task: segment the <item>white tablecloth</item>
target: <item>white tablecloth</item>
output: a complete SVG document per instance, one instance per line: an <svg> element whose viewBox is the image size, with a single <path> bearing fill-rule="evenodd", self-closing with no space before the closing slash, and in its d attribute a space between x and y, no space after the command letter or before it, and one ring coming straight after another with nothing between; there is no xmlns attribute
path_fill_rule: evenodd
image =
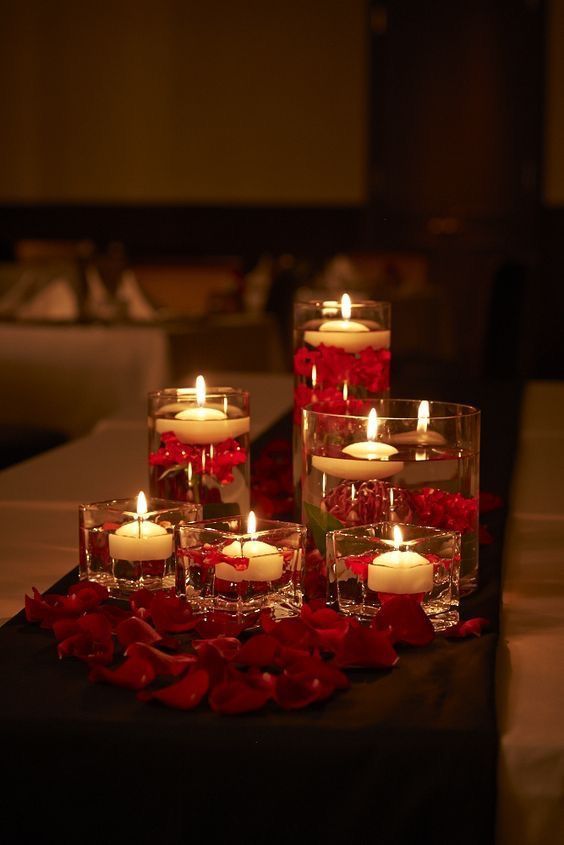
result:
<svg viewBox="0 0 564 845"><path fill-rule="evenodd" d="M564 484L564 383L533 383L526 392L519 450L504 559L504 591L497 677L498 714L501 737L499 766L498 845L555 845L564 841Z"/></svg>
<svg viewBox="0 0 564 845"><path fill-rule="evenodd" d="M148 391L166 385L169 380L169 357L167 336L161 329L138 327L59 325L55 326L0 324L0 378L1 416L2 422L35 424L58 430L72 437L86 433L98 420L125 405L145 396Z"/></svg>

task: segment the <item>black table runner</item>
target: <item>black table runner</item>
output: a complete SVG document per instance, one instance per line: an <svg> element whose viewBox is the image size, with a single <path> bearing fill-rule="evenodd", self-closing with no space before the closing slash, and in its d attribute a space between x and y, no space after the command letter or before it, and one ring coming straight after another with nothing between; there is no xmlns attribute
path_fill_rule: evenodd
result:
<svg viewBox="0 0 564 845"><path fill-rule="evenodd" d="M494 839L497 741L494 694L496 630L474 640L450 641L440 638L424 649L400 649L400 666L389 672L351 671L352 687L323 705L294 713L271 710L239 717L220 717L205 707L186 713L140 703L130 691L88 683L83 664L70 660L58 661L53 634L26 624L21 613L0 630L2 681L0 732L6 779L2 827L9 841L77 842L107 840L178 842L220 838L228 841L277 842L294 835L299 841L401 843L492 843ZM516 440L520 394L515 384L481 385L478 392L465 388L465 401L475 400L483 408L482 487L507 498ZM481 584L478 592L464 602L464 616L485 615L497 624L504 515L498 511L489 522L496 541L480 550ZM449 392L441 387L441 395L460 399L461 385ZM439 393L426 385L428 399Z"/></svg>

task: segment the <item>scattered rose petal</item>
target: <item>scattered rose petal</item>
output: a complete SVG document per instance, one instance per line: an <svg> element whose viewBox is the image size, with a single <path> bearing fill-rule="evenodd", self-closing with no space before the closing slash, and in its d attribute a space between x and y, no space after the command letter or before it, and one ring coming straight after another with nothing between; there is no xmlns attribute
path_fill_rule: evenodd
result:
<svg viewBox="0 0 564 845"><path fill-rule="evenodd" d="M155 671L151 663L146 659L139 657L129 657L119 666L115 669L111 669L100 666L96 666L91 669L89 676L90 682L101 682L117 686L128 689L139 690L151 683L156 677Z"/></svg>
<svg viewBox="0 0 564 845"><path fill-rule="evenodd" d="M218 611L208 613L196 621L195 630L202 637L208 639L219 637L236 637L245 629L246 625L235 620L229 614Z"/></svg>
<svg viewBox="0 0 564 845"><path fill-rule="evenodd" d="M207 644L213 646L225 660L232 660L237 654L241 647L240 641L234 637L218 637L209 639L195 640L191 641L193 646L197 651L202 645Z"/></svg>
<svg viewBox="0 0 564 845"><path fill-rule="evenodd" d="M178 676L185 672L188 666L196 662L196 656L192 654L167 654L152 646L141 642L136 642L129 645L125 652L126 657L142 658L150 663L155 671L156 675L167 675Z"/></svg>
<svg viewBox="0 0 564 845"><path fill-rule="evenodd" d="M273 684L271 676L266 673L260 674L236 672L232 670L228 679L214 687L209 696L209 702L211 707L215 712L227 715L241 714L262 709L273 695Z"/></svg>
<svg viewBox="0 0 564 845"><path fill-rule="evenodd" d="M336 668L317 658L307 657L293 663L276 679L274 696L277 703L285 709L299 709L328 698L334 694L335 690L348 688L350 683L347 677Z"/></svg>
<svg viewBox="0 0 564 845"><path fill-rule="evenodd" d="M279 643L277 639L271 635L267 634L257 634L249 639L240 649L234 658L235 662L239 665L263 668L274 664L276 655L279 649Z"/></svg>
<svg viewBox="0 0 564 845"><path fill-rule="evenodd" d="M200 669L194 669L178 682L159 690L148 692L140 692L137 697L143 701L155 700L169 707L184 710L194 709L200 702L208 690L209 684L209 676L206 670Z"/></svg>
<svg viewBox="0 0 564 845"><path fill-rule="evenodd" d="M198 619L193 613L191 606L187 603L185 598L158 593L154 597L150 609L151 616L155 627L159 633L180 633L190 631L196 626Z"/></svg>
<svg viewBox="0 0 564 845"><path fill-rule="evenodd" d="M153 643L157 642L162 638L152 626L144 620L131 615L129 618L119 623L116 629L116 635L121 645L126 647L135 642L145 643Z"/></svg>
<svg viewBox="0 0 564 845"><path fill-rule="evenodd" d="M397 595L390 598L383 604L373 622L374 627L381 631L389 631L394 643L402 643L414 646L425 646L432 642L435 635L432 623L418 602L410 596L404 595Z"/></svg>
<svg viewBox="0 0 564 845"><path fill-rule="evenodd" d="M340 668L389 668L397 664L399 658L393 647L388 633L363 626L355 620L351 618L348 630L339 647L334 659L335 665Z"/></svg>
<svg viewBox="0 0 564 845"><path fill-rule="evenodd" d="M334 653L338 648L349 627L349 622L347 618L333 610L329 608L325 607L313 610L309 605L305 604L302 608L301 613L301 619L311 631L313 636L313 641L322 651Z"/></svg>
<svg viewBox="0 0 564 845"><path fill-rule="evenodd" d="M479 617L477 617L464 621L462 621L444 631L443 635L448 638L464 638L472 636L478 637L482 635L483 630L489 627L490 623L488 619Z"/></svg>

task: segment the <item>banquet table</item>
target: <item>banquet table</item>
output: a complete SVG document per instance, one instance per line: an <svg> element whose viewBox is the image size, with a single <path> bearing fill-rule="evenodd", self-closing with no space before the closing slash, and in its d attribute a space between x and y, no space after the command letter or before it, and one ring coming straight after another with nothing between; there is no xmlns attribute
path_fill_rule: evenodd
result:
<svg viewBox="0 0 564 845"><path fill-rule="evenodd" d="M559 842L548 835L562 824L561 794L564 745L559 710L558 660L563 639L562 524L563 416L553 409L564 406L564 385L532 383L525 391L517 463L504 556L505 592L499 644L496 634L500 561L504 526L503 514L492 517L493 543L481 550L482 586L467 603L466 615L488 615L495 629L478 639L450 642L442 639L421 650L402 649L399 669L386 673L354 672L351 690L320 707L293 713L271 712L224 719L204 709L191 713L163 710L139 702L126 691L86 683L82 667L71 661L57 662L51 635L24 624L20 614L0 630L6 690L0 705L2 743L10 769L7 829L37 835L72 828L83 838L181 839L213 833L236 840L281 841L291 835L339 841L345 836L368 842L494 842L497 762L499 844ZM76 565L76 503L131 493L145 482L145 425L133 407L101 422L91 435L0 474L0 546L3 563L1 617L16 612L33 583L43 590ZM503 386L494 385L487 396L483 455L484 487L506 496L516 443L509 427ZM290 377L255 376L255 449L268 438L268 428L290 404ZM543 683L543 706L536 711L538 684ZM497 725L494 679L497 683Z"/></svg>

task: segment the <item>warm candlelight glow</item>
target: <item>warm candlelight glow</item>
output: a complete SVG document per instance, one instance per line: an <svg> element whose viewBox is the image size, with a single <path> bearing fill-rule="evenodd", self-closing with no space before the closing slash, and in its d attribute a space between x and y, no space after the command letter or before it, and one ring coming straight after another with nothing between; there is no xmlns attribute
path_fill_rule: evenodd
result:
<svg viewBox="0 0 564 845"><path fill-rule="evenodd" d="M199 407L203 407L205 403L206 399L206 385L204 377L201 375L199 375L196 380L196 402Z"/></svg>
<svg viewBox="0 0 564 845"><path fill-rule="evenodd" d="M248 515L247 526L247 534L254 534L256 531L256 517L254 512L250 511Z"/></svg>
<svg viewBox="0 0 564 845"><path fill-rule="evenodd" d="M312 388L316 388L317 378L317 371L315 363L312 367L311 379L312 383Z"/></svg>
<svg viewBox="0 0 564 845"><path fill-rule="evenodd" d="M377 414L376 409L372 408L368 416L367 427L367 441L373 441L376 439L378 428L378 418Z"/></svg>
<svg viewBox="0 0 564 845"><path fill-rule="evenodd" d="M147 504L146 497L143 491L140 491L137 498L137 503L136 507L137 511L137 515L139 519L143 518L147 513Z"/></svg>
<svg viewBox="0 0 564 845"><path fill-rule="evenodd" d="M393 530L393 537L394 545L395 549L399 550L403 542L403 538L401 530L398 525L394 525Z"/></svg>
<svg viewBox="0 0 564 845"><path fill-rule="evenodd" d="M342 395L345 402L348 400L348 383L345 381L343 385Z"/></svg>
<svg viewBox="0 0 564 845"><path fill-rule="evenodd" d="M350 320L351 314L352 313L351 300L350 296L346 293L343 293L341 300L341 315L344 320Z"/></svg>
<svg viewBox="0 0 564 845"><path fill-rule="evenodd" d="M418 414L417 433L426 433L428 426L430 414L430 408L428 400L423 400L420 404L418 410Z"/></svg>

